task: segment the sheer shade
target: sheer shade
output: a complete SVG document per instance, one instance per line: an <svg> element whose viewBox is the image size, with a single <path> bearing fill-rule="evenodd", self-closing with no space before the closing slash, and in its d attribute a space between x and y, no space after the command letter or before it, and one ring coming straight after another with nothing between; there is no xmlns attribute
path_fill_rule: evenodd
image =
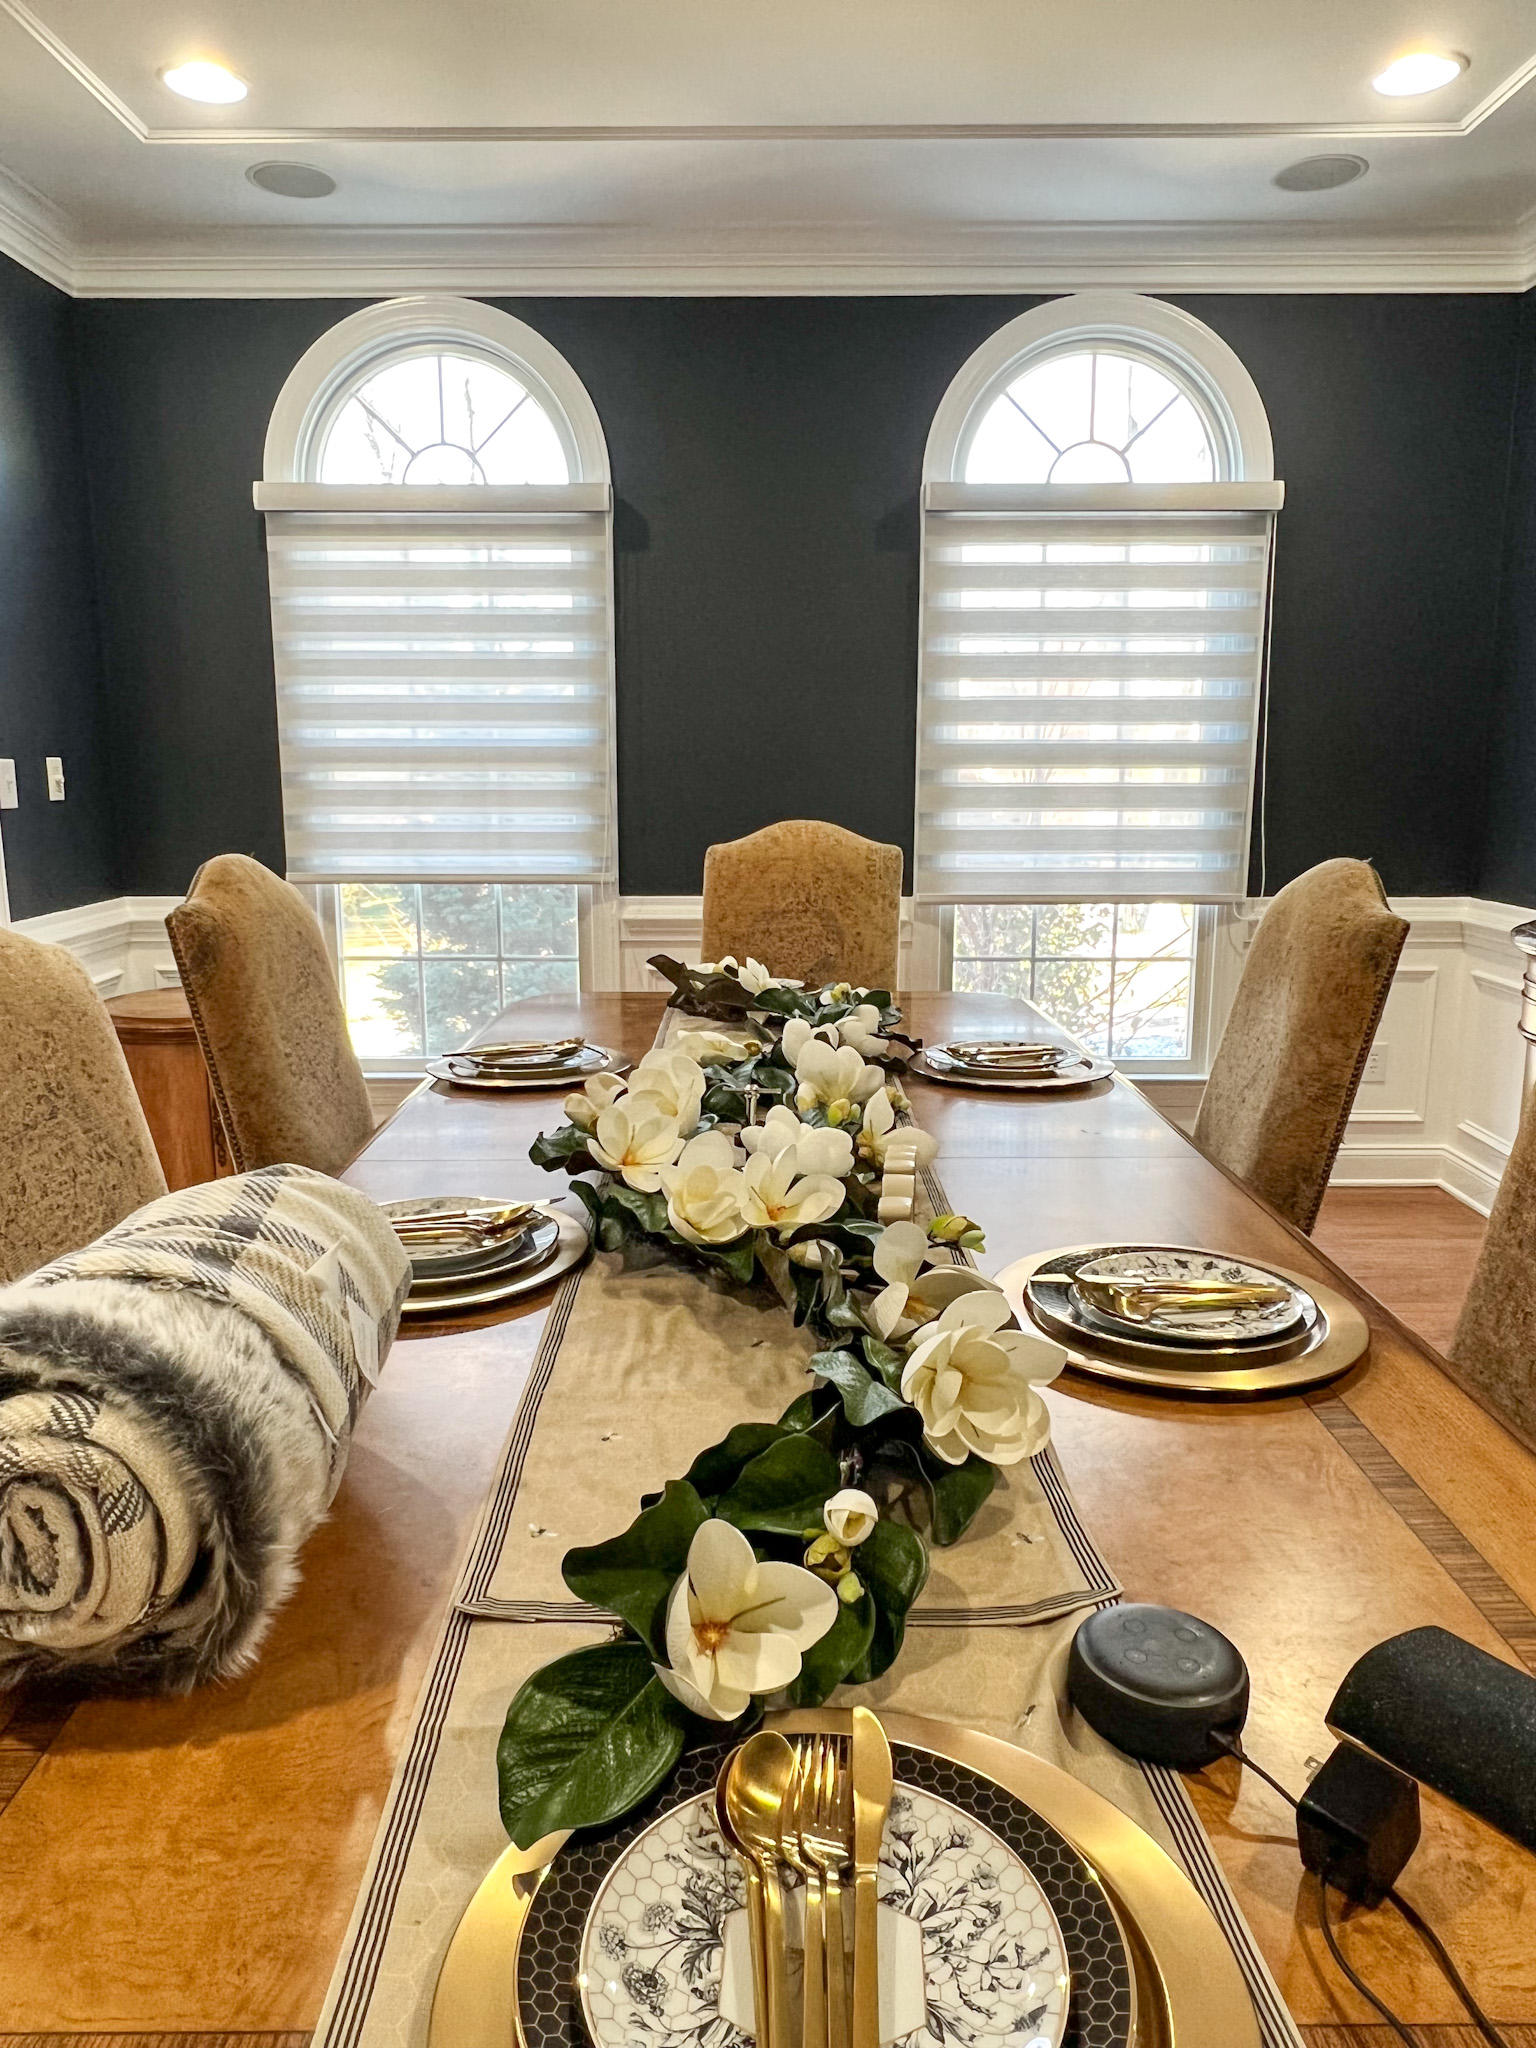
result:
<svg viewBox="0 0 1536 2048"><path fill-rule="evenodd" d="M920 667L915 896L933 902L1098 899L1234 900L1245 895L1255 750L1265 654L1273 521L1282 490L1277 484L1034 486L936 482L925 493L923 636Z"/></svg>
<svg viewBox="0 0 1536 2048"><path fill-rule="evenodd" d="M266 522L289 879L305 882L454 880L596 884L614 879L610 525L607 485L462 489L266 484L256 491Z"/></svg>

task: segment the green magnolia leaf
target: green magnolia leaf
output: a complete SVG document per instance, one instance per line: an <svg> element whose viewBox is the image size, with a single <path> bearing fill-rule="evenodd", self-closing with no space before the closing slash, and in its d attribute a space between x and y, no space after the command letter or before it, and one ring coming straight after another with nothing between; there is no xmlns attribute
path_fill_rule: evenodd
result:
<svg viewBox="0 0 1536 2048"><path fill-rule="evenodd" d="M577 1598L619 1614L658 1658L664 1655L665 1609L674 1584L685 1568L692 1536L709 1514L696 1489L685 1480L669 1482L660 1500L642 1511L625 1531L603 1543L569 1550L561 1563L564 1581Z"/></svg>
<svg viewBox="0 0 1536 2048"><path fill-rule="evenodd" d="M744 1530L798 1534L806 1527L820 1524L825 1500L840 1486L839 1460L809 1435L786 1435L746 1465L730 1489L717 1500L715 1514Z"/></svg>
<svg viewBox="0 0 1536 2048"><path fill-rule="evenodd" d="M933 1505L932 1518L934 1542L945 1548L960 1538L991 1493L996 1482L996 1468L972 1453L961 1466L949 1466L942 1461L925 1456L924 1461L932 1491Z"/></svg>
<svg viewBox="0 0 1536 2048"><path fill-rule="evenodd" d="M660 1192L644 1192L616 1182L606 1193L605 1207L627 1212L634 1217L646 1234L657 1235L667 1231L667 1205L665 1196Z"/></svg>
<svg viewBox="0 0 1536 2048"><path fill-rule="evenodd" d="M899 1395L900 1384L906 1362L904 1355L873 1335L865 1335L862 1341L863 1355L871 1368L891 1391Z"/></svg>
<svg viewBox="0 0 1536 2048"><path fill-rule="evenodd" d="M530 1160L547 1171L574 1170L597 1166L588 1150L589 1134L569 1122L550 1133L541 1133L530 1148ZM581 1162L579 1168L572 1168L575 1161Z"/></svg>
<svg viewBox="0 0 1536 2048"><path fill-rule="evenodd" d="M721 1442L702 1451L696 1458L684 1479L703 1499L712 1499L732 1486L746 1465L784 1435L785 1423L775 1424L748 1423L735 1425Z"/></svg>
<svg viewBox="0 0 1536 2048"><path fill-rule="evenodd" d="M867 1592L862 1598L848 1606L839 1606L837 1617L828 1633L803 1654L800 1676L788 1690L788 1702L795 1707L819 1707L845 1678L867 1660L876 1627L875 1602Z"/></svg>
<svg viewBox="0 0 1536 2048"><path fill-rule="evenodd" d="M874 1615L870 1640L862 1664L849 1674L855 1682L864 1683L880 1676L894 1661L901 1648L908 1611L925 1584L930 1567L927 1549L918 1533L907 1524L883 1516L869 1536L853 1553L853 1564L873 1601Z"/></svg>
<svg viewBox="0 0 1536 2048"><path fill-rule="evenodd" d="M869 1372L850 1349L837 1348L817 1352L809 1362L809 1370L838 1388L849 1423L856 1428L862 1428L907 1405Z"/></svg>
<svg viewBox="0 0 1536 2048"><path fill-rule="evenodd" d="M672 1769L683 1748L689 1722L685 1711L655 1676L650 1655L642 1644L626 1640L579 1649L541 1668L526 1681L510 1705L497 1751L500 1811L512 1840L524 1849L556 1829L595 1826L619 1816L643 1800Z"/></svg>
<svg viewBox="0 0 1536 2048"><path fill-rule="evenodd" d="M722 1268L734 1279L742 1284L750 1283L756 1271L757 1249L754 1236L750 1233L734 1244L725 1247L713 1248L703 1256L711 1263Z"/></svg>

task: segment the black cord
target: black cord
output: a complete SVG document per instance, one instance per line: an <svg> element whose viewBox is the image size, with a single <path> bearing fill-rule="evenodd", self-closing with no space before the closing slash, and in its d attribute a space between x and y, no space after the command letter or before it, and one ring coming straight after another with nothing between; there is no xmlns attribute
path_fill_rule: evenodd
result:
<svg viewBox="0 0 1536 2048"><path fill-rule="evenodd" d="M1421 1938L1490 2048L1509 2048L1508 2042L1482 2009L1438 1935L1408 1899L1393 1888L1385 1894L1415 1933ZM1321 1882L1320 1921L1329 1949L1342 1973L1412 2048L1416 2048L1413 2038L1384 2004L1373 1994L1345 1960L1339 1948L1327 1913L1328 1882ZM1248 1755L1239 1739L1222 1731L1212 1731L1212 1738L1244 1768L1252 1771L1295 1811L1299 1801L1283 1784Z"/></svg>
<svg viewBox="0 0 1536 2048"><path fill-rule="evenodd" d="M1406 2024L1371 1989L1344 1956L1338 1943L1328 1910L1328 1900L1331 1887L1325 1879L1320 1884L1319 1918L1325 1940L1336 1966L1357 1992L1386 2022L1408 2048L1418 2048L1418 2043Z"/></svg>

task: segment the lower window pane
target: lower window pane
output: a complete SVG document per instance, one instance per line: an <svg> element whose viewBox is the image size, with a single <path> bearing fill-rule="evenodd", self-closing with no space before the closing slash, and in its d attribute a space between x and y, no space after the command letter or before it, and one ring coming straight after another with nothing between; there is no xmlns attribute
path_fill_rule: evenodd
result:
<svg viewBox="0 0 1536 2048"><path fill-rule="evenodd" d="M1089 960L1041 960L1035 968L1034 999L1043 1010L1091 1050L1104 1053L1108 1047L1112 970L1109 962Z"/></svg>
<svg viewBox="0 0 1536 2048"><path fill-rule="evenodd" d="M429 957L421 965L425 997L426 1051L435 1054L453 1050L490 1024L501 1008L498 963L495 959L464 959Z"/></svg>
<svg viewBox="0 0 1536 2048"><path fill-rule="evenodd" d="M391 960L343 958L343 997L354 1047L360 1056L401 1058L424 1051L417 958Z"/></svg>
<svg viewBox="0 0 1536 2048"><path fill-rule="evenodd" d="M576 960L549 959L545 960L505 960L501 965L506 1003L542 996L575 997L579 992L579 977Z"/></svg>
<svg viewBox="0 0 1536 2048"><path fill-rule="evenodd" d="M1189 1056L1190 969L1187 961L1151 961L1138 964L1119 963L1116 976L1112 1057L1119 1059L1182 1061Z"/></svg>

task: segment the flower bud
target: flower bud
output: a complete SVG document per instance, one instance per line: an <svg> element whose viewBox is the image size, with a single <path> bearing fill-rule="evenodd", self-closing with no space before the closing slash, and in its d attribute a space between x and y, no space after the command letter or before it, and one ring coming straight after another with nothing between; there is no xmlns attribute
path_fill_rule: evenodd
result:
<svg viewBox="0 0 1536 2048"><path fill-rule="evenodd" d="M866 1540L875 1528L879 1513L877 1503L867 1492L856 1488L846 1488L831 1496L824 1507L824 1523L831 1536L850 1550Z"/></svg>
<svg viewBox="0 0 1536 2048"><path fill-rule="evenodd" d="M852 1605L863 1596L864 1588L861 1580L854 1571L850 1570L842 1576L837 1585L837 1595L840 1603L844 1605Z"/></svg>
<svg viewBox="0 0 1536 2048"><path fill-rule="evenodd" d="M928 1234L930 1239L953 1244L965 1242L969 1233L979 1233L979 1227L972 1219L960 1214L950 1213L934 1217L928 1225Z"/></svg>

